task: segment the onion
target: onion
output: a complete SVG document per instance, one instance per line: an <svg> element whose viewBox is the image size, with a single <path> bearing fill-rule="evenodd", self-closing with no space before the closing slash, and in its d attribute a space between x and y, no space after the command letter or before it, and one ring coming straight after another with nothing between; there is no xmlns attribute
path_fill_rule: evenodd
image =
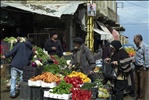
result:
<svg viewBox="0 0 149 100"><path fill-rule="evenodd" d="M34 62L32 62L31 65L33 67L37 67L37 64Z"/></svg>

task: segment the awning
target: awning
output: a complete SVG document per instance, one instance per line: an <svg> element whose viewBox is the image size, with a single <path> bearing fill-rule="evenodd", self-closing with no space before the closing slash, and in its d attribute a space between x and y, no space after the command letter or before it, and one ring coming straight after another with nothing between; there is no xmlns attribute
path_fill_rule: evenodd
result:
<svg viewBox="0 0 149 100"><path fill-rule="evenodd" d="M73 15L76 11L80 3L81 4L86 2L80 1L57 1L59 2L55 1L31 1L29 2L25 1L27 2L17 1L1 1L1 5L5 6L4 7L8 6L16 8L27 11L34 13L41 14L41 15L45 15L55 17L59 17L60 19L61 15L66 14Z"/></svg>
<svg viewBox="0 0 149 100"><path fill-rule="evenodd" d="M112 34L114 38L114 40L119 40L119 35L118 30L117 32L114 28L112 31Z"/></svg>
<svg viewBox="0 0 149 100"><path fill-rule="evenodd" d="M101 30L93 28L95 29L93 29L94 31L95 32L101 35L101 40L113 40L113 36L110 34Z"/></svg>
<svg viewBox="0 0 149 100"><path fill-rule="evenodd" d="M109 30L108 30L104 24L98 21L97 22L97 23L102 29L103 30L108 33L111 34Z"/></svg>

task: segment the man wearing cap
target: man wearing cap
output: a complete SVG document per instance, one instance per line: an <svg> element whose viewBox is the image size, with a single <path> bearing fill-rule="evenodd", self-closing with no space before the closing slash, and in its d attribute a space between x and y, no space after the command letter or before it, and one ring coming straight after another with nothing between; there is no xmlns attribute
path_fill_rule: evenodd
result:
<svg viewBox="0 0 149 100"><path fill-rule="evenodd" d="M74 48L74 52L73 57L71 63L69 67L70 67L71 69L74 64L75 66L73 69L77 71L80 71L89 76L91 79L92 80L93 73L94 73L93 71L95 67L95 61L91 52L90 49L83 44L83 40L79 37L77 37L73 40Z"/></svg>
<svg viewBox="0 0 149 100"><path fill-rule="evenodd" d="M51 34L51 38L47 40L44 47L47 52L48 50L48 54L53 55L58 55L60 57L64 56L63 55L63 51L62 46L60 40L58 40L58 34L56 33L51 33L50 36Z"/></svg>

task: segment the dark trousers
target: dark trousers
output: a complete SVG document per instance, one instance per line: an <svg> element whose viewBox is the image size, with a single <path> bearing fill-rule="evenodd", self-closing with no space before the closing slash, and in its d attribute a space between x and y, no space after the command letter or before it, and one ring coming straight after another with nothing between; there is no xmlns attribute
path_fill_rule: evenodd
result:
<svg viewBox="0 0 149 100"><path fill-rule="evenodd" d="M147 83L148 75L148 71L143 68L145 67L142 67L135 70L135 83L136 91L138 96L138 100L145 100L145 96L147 88Z"/></svg>
<svg viewBox="0 0 149 100"><path fill-rule="evenodd" d="M115 90L116 100L123 100L124 88L125 90L126 82L128 81L124 80L115 80Z"/></svg>

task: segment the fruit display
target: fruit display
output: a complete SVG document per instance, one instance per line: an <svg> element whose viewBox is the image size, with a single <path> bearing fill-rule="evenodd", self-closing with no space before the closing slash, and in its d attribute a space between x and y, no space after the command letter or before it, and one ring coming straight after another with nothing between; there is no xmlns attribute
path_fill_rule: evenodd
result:
<svg viewBox="0 0 149 100"><path fill-rule="evenodd" d="M29 79L32 81L34 81L41 80L47 83L55 82L59 82L60 81L60 77L52 74L53 73L47 72L43 73L42 74L32 78Z"/></svg>
<svg viewBox="0 0 149 100"><path fill-rule="evenodd" d="M60 82L59 85L53 88L51 92L50 90L50 93L59 94L70 94L72 92L70 91L73 86L72 85L67 83L66 83L64 80Z"/></svg>
<svg viewBox="0 0 149 100"><path fill-rule="evenodd" d="M96 66L94 70L95 73L98 73L100 71L100 67L98 66Z"/></svg>
<svg viewBox="0 0 149 100"><path fill-rule="evenodd" d="M80 88L80 85L84 83L83 82L80 77L70 77L66 76L64 79L67 83L72 84L74 88Z"/></svg>
<svg viewBox="0 0 149 100"><path fill-rule="evenodd" d="M98 97L100 98L104 98L105 99L110 97L110 95L107 89L101 88L99 88L98 91Z"/></svg>
<svg viewBox="0 0 149 100"><path fill-rule="evenodd" d="M80 77L84 84L85 83L91 82L90 78L88 77L86 77L88 76L80 72L73 71L72 73L67 76L70 77Z"/></svg>
<svg viewBox="0 0 149 100"><path fill-rule="evenodd" d="M136 53L134 47L130 46L125 46L124 49L126 50L130 57L136 56L135 55Z"/></svg>
<svg viewBox="0 0 149 100"><path fill-rule="evenodd" d="M72 55L74 53L70 52L64 52L63 55Z"/></svg>

